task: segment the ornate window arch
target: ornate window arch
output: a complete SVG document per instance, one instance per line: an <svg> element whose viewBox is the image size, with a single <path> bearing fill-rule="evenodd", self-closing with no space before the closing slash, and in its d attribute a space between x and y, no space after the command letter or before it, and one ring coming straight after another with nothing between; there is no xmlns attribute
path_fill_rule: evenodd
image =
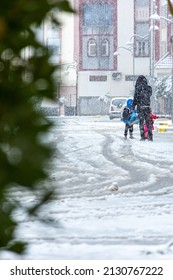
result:
<svg viewBox="0 0 173 280"><path fill-rule="evenodd" d="M88 40L88 56L92 57L96 57L97 55L97 45L95 39L91 38Z"/></svg>
<svg viewBox="0 0 173 280"><path fill-rule="evenodd" d="M100 52L101 50L101 56L109 56L109 43L108 39L103 39L101 42L100 48L101 46Z"/></svg>

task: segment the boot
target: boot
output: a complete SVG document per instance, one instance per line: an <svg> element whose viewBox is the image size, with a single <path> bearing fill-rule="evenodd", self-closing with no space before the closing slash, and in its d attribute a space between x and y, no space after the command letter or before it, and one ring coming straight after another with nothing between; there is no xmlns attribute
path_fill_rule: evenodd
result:
<svg viewBox="0 0 173 280"><path fill-rule="evenodd" d="M148 141L153 141L153 135L151 133L148 138Z"/></svg>

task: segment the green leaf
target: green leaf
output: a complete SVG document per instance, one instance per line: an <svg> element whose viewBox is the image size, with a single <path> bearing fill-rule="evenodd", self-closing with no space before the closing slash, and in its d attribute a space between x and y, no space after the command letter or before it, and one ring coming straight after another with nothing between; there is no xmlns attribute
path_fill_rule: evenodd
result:
<svg viewBox="0 0 173 280"><path fill-rule="evenodd" d="M170 0L168 0L168 3L169 9L172 15L173 15L173 6Z"/></svg>
<svg viewBox="0 0 173 280"><path fill-rule="evenodd" d="M14 244L11 244L13 245L7 247L7 250L10 251L20 254L24 253L25 249L26 249L27 243L25 242L14 242Z"/></svg>

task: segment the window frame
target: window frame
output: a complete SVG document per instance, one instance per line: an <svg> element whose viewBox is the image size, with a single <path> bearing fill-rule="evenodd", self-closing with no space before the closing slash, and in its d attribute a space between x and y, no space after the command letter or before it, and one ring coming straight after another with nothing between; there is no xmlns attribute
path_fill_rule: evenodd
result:
<svg viewBox="0 0 173 280"><path fill-rule="evenodd" d="M110 53L110 43L108 39L103 39L100 44L100 52L102 57L108 57ZM105 52L104 50L105 48Z"/></svg>
<svg viewBox="0 0 173 280"><path fill-rule="evenodd" d="M87 47L87 55L90 57L96 57L97 55L97 44L95 39L91 38L88 40Z"/></svg>
<svg viewBox="0 0 173 280"><path fill-rule="evenodd" d="M149 55L148 51L149 51L148 45L148 41L138 40L136 40L136 47L135 56L140 57L148 57Z"/></svg>

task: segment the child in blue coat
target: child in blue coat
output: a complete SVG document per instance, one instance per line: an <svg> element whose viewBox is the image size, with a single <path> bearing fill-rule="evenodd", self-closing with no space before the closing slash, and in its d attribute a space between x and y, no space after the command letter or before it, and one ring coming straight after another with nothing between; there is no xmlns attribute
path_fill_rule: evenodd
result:
<svg viewBox="0 0 173 280"><path fill-rule="evenodd" d="M135 138L133 136L133 124L130 123L131 119L132 107L133 100L134 99L131 98L127 99L125 107L123 109L121 119L125 124L124 137L125 140L127 140L127 137L129 131L129 138L131 139Z"/></svg>

